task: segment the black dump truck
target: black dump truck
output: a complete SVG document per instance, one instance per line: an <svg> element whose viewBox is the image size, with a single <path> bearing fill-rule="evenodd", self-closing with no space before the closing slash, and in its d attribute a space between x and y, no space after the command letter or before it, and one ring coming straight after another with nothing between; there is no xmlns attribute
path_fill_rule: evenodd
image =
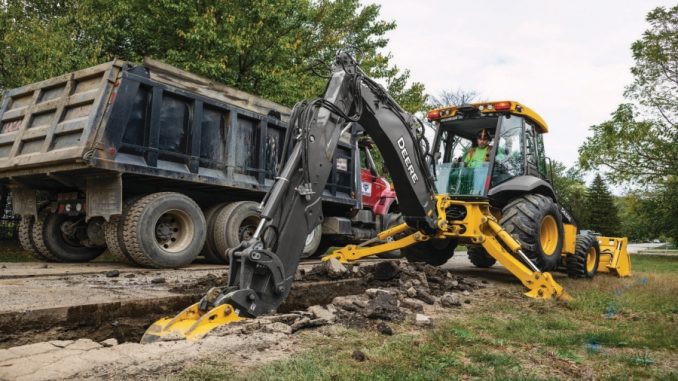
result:
<svg viewBox="0 0 678 381"><path fill-rule="evenodd" d="M188 265L200 254L213 263L227 263L226 251L251 235L258 222L257 207L275 178L282 153L290 110L277 104L147 58L143 65L114 61L5 92L0 109L0 182L11 190L14 213L21 216L19 239L22 247L39 259L47 261L86 262L108 250L115 257L130 264L162 268L174 268ZM334 166L323 196L324 223L308 235L304 255L309 256L339 237L368 239L383 227L385 214L367 213L361 195L360 154L356 137L357 127L353 126L343 137L333 161ZM391 195L382 200L380 210L389 210L395 198Z"/></svg>

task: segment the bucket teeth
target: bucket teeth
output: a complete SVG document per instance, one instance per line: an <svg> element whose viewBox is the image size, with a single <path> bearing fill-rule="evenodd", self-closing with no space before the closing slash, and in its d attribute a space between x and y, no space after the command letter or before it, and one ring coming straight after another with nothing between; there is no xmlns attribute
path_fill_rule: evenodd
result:
<svg viewBox="0 0 678 381"><path fill-rule="evenodd" d="M216 307L206 312L202 312L199 307L199 302L190 306L173 318L164 318L160 319L151 325L146 331L141 339L141 343L150 343L158 341L167 341L184 339L191 341L199 339L215 328L220 326L237 322L241 320L234 308L229 304L224 304Z"/></svg>

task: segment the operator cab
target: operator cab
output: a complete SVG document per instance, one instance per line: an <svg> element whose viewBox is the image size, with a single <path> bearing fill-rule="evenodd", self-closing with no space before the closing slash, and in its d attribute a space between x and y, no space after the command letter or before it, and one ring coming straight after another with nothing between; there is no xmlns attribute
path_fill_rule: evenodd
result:
<svg viewBox="0 0 678 381"><path fill-rule="evenodd" d="M546 163L542 134L548 131L546 124L540 116L522 104L512 101L474 103L469 105L445 107L428 112L428 119L433 125L436 131L432 149L437 193L463 197L484 198L492 195L492 189L510 180L520 176L533 176L546 180Z"/></svg>

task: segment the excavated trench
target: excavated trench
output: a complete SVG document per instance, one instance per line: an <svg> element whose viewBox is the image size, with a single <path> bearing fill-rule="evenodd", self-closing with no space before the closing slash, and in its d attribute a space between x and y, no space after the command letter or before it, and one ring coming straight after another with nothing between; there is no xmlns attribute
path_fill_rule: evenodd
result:
<svg viewBox="0 0 678 381"><path fill-rule="evenodd" d="M84 338L99 341L114 338L121 342L138 342L148 326L161 317L172 316L191 304L199 300L209 288L224 285L225 279L209 275L188 286L173 290L177 295L158 298L51 308L28 311L0 313L0 349L22 345L54 340L69 340ZM365 280L357 278L351 278L332 281L313 281L305 280L293 283L291 293L277 312L286 312L305 309L312 305L330 303L334 297L363 293L366 288Z"/></svg>
<svg viewBox="0 0 678 381"><path fill-rule="evenodd" d="M0 349L53 340L70 340L85 338L98 342L111 338L117 339L119 343L139 341L148 326L161 317L174 316L183 309L199 300L210 288L226 286L228 282L225 274L220 276L208 273L203 276L184 281L171 281L172 288L163 288L163 296L155 297L144 296L115 302L86 303L61 307L0 312ZM330 304L337 296L366 295L368 289L390 288L404 297L416 297L421 303L434 304L437 297L441 300L446 292L465 292L484 287L476 281L452 274L446 270L423 264L407 264L397 261L380 261L371 265L349 265L338 274L331 266L318 265L308 270L300 269L290 292L284 303L278 309L278 313L306 310L309 306ZM403 313L395 303L379 304L380 298L375 296L370 303L362 302L350 306L339 303L338 319L350 325L361 319L383 318L387 320L394 320ZM118 283L96 283L96 278L88 278L89 283L99 288L112 287ZM419 310L410 300L405 308ZM129 283L127 287L139 287L139 283ZM459 305L459 297L456 297L454 304ZM343 314L348 314L346 319L342 319ZM356 306L360 307L362 312L356 310Z"/></svg>

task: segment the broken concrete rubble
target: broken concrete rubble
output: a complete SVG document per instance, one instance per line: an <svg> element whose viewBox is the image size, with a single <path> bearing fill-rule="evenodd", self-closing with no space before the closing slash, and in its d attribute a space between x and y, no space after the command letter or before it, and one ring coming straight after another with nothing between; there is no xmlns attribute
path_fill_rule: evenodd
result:
<svg viewBox="0 0 678 381"><path fill-rule="evenodd" d="M432 321L430 317L426 315L422 314L416 314L415 319L415 325L420 326L428 326L432 325Z"/></svg>
<svg viewBox="0 0 678 381"><path fill-rule="evenodd" d="M338 284L359 281L361 285L354 294L310 302L307 292L301 302L316 305L298 304L277 314L251 319L227 326L221 327L206 337L204 341L219 340L219 346L233 338L251 343L250 337L262 334L271 336L296 338L295 332L331 324L340 324L347 327L365 329L385 335L391 335L399 326L392 323L405 320L423 327L428 327L440 306L448 308L460 306L469 299L466 295L483 285L479 282L451 274L445 270L422 264L414 264L397 261L388 261L375 264L347 265L343 271L333 273L336 278L331 278L327 266L323 264L299 273L300 281L317 280L318 287L334 287ZM95 356L106 357L105 353L111 353L126 366L130 364L126 356L133 344L115 335L98 337L94 341L76 340L50 341L48 346L31 348L32 353L45 350L45 357L55 357L51 353L55 350L64 350L57 355L65 356L69 353L78 353L82 356ZM174 287L183 293L204 294L209 288L228 285L226 273L208 275L194 282L183 281L179 282L164 274L168 287ZM156 343L158 344L133 352L157 352L160 359L166 349L184 346L183 340ZM0 376L18 376L21 369L12 360L5 361L0 357ZM256 344L255 351L264 357L271 349L271 343ZM123 318L109 319L106 324L114 328L128 324ZM158 279L157 274L153 273L148 280L138 275L139 284L149 284L151 279ZM84 365L71 373L64 373L63 377L87 370ZM0 354L7 356L18 356L13 348ZM66 338L74 338L83 336L54 336ZM123 281L128 277L122 274L118 277ZM229 335L229 340L218 337ZM256 357L251 352L248 357Z"/></svg>
<svg viewBox="0 0 678 381"><path fill-rule="evenodd" d="M461 306L461 303L458 295L453 293L446 293L441 297L440 301L442 306L448 308Z"/></svg>

